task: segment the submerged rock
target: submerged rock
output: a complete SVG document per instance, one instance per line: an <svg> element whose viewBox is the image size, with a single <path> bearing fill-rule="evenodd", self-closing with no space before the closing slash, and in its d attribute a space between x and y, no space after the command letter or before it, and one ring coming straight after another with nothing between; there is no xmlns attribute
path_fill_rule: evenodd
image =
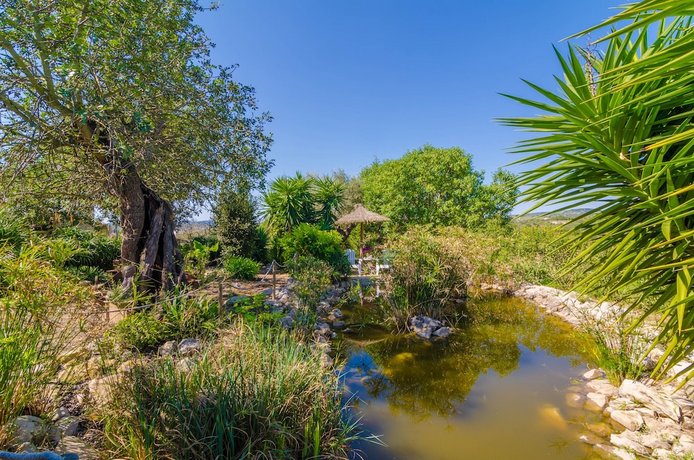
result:
<svg viewBox="0 0 694 460"><path fill-rule="evenodd" d="M409 323L410 329L418 336L425 339L430 339L433 335L436 337L444 337L450 334L450 328L444 327L441 322L432 318L422 315L418 315L410 318ZM440 329L444 329L440 336L435 333Z"/></svg>

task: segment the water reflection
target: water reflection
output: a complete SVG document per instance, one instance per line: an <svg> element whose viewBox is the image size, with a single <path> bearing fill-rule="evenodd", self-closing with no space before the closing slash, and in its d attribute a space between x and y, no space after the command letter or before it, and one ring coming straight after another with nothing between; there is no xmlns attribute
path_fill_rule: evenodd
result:
<svg viewBox="0 0 694 460"><path fill-rule="evenodd" d="M582 458L587 450L577 442L577 428L567 421L563 399L563 390L582 369L577 367L588 359L587 344L562 323L546 317L516 299L496 299L476 303L468 307L471 321L460 326L450 340L430 343L411 336L395 336L380 328L351 326L352 331L344 334L342 344L347 360L345 368L345 385L355 397L355 410L372 433L381 434L390 447L386 449L359 445L373 458L489 458L516 452L510 458L546 458L537 449L548 454L547 458ZM465 450L470 456L446 454L446 449L433 448L423 436L453 448L463 448L460 441L465 440ZM365 309L347 311L347 319L356 325L363 324ZM505 436L506 442L526 444L527 456L519 456L517 447L498 445Z"/></svg>

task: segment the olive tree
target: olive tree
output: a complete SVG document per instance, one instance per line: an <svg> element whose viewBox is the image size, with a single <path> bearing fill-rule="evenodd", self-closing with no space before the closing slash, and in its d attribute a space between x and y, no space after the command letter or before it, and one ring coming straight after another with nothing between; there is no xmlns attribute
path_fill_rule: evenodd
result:
<svg viewBox="0 0 694 460"><path fill-rule="evenodd" d="M216 65L209 59L212 44L193 18L204 9L196 0L5 0L0 3L0 160L5 201L13 199L7 191L52 194L91 200L94 204L118 210L121 219L124 286L130 286L139 266L142 278L156 286L170 287L182 279L182 265L174 230L173 202L195 205L205 201L226 177L242 175L253 181L261 179L269 166L265 156L271 140L263 129L270 116L257 112L253 89L232 79L233 68Z"/></svg>

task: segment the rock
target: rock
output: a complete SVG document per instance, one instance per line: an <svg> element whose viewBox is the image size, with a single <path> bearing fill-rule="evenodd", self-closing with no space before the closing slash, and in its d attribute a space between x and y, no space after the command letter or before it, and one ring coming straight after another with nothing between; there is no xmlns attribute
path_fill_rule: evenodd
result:
<svg viewBox="0 0 694 460"><path fill-rule="evenodd" d="M36 446L33 444L29 442L25 442L16 447L16 452L21 453L29 453L36 452L37 450Z"/></svg>
<svg viewBox="0 0 694 460"><path fill-rule="evenodd" d="M676 422L682 421L682 410L671 398L658 394L656 390L636 381L625 379L619 389L620 395L627 397L657 412L658 414L666 416Z"/></svg>
<svg viewBox="0 0 694 460"><path fill-rule="evenodd" d="M59 420L56 424L56 426L60 434L59 439L68 436L76 436L80 430L81 425L81 421L78 417L72 416L68 416Z"/></svg>
<svg viewBox="0 0 694 460"><path fill-rule="evenodd" d="M280 325L284 328L287 329L291 329L294 321L292 317L288 315L289 316L285 316L279 320Z"/></svg>
<svg viewBox="0 0 694 460"><path fill-rule="evenodd" d="M35 436L41 435L45 433L45 422L40 418L35 416L23 415L16 418L13 423L14 433L14 437L13 442L16 444L31 443Z"/></svg>
<svg viewBox="0 0 694 460"><path fill-rule="evenodd" d="M591 392L586 395L585 408L589 410L596 411L601 411L607 406L608 400L607 396L603 394Z"/></svg>
<svg viewBox="0 0 694 460"><path fill-rule="evenodd" d="M409 323L411 330L418 336L425 339L430 339L434 331L442 326L441 322L438 321L426 316L418 315L410 318Z"/></svg>
<svg viewBox="0 0 694 460"><path fill-rule="evenodd" d="M596 422L594 423L587 423L586 428L593 433L602 438L608 438L613 431L614 430L604 422Z"/></svg>
<svg viewBox="0 0 694 460"><path fill-rule="evenodd" d="M617 397L612 399L610 403L610 407L614 410L628 410L635 409L639 406L632 400L628 398L621 397Z"/></svg>
<svg viewBox="0 0 694 460"><path fill-rule="evenodd" d="M611 418L623 426L628 430L633 431L637 431L644 425L644 421L640 413L634 410L613 410L610 415Z"/></svg>
<svg viewBox="0 0 694 460"><path fill-rule="evenodd" d="M57 450L62 453L69 453L78 455L79 460L99 460L100 457L98 452L92 447L87 444L82 440L74 436L66 436L60 442Z"/></svg>
<svg viewBox="0 0 694 460"><path fill-rule="evenodd" d="M610 441L612 445L626 449L626 450L646 457L649 453L649 449L642 445L638 437L634 432L626 431L618 434L613 433L610 437Z"/></svg>
<svg viewBox="0 0 694 460"><path fill-rule="evenodd" d="M319 322L318 324L317 322L314 333L321 335L326 335L330 333L331 332L330 327L327 323L323 322Z"/></svg>
<svg viewBox="0 0 694 460"><path fill-rule="evenodd" d="M176 368L184 372L190 372L194 368L196 364L196 360L192 357L188 356L181 359L176 362Z"/></svg>
<svg viewBox="0 0 694 460"><path fill-rule="evenodd" d="M583 374L582 377L587 380L592 380L600 378L601 379L605 377L605 373L603 370L599 369L591 369Z"/></svg>
<svg viewBox="0 0 694 460"><path fill-rule="evenodd" d="M653 433L649 433L641 436L641 443L650 449L670 449L670 444L664 440L662 438L659 434Z"/></svg>
<svg viewBox="0 0 694 460"><path fill-rule="evenodd" d="M333 322L332 326L336 329L341 329L345 327L346 327L346 323L344 321L340 320L337 320Z"/></svg>
<svg viewBox="0 0 694 460"><path fill-rule="evenodd" d="M567 406L574 408L579 408L583 407L585 400L585 396L577 393L568 393L565 395L565 399Z"/></svg>
<svg viewBox="0 0 694 460"><path fill-rule="evenodd" d="M598 444L604 441L592 433L585 433L581 435L580 434L579 439L580 441L590 445L593 445Z"/></svg>
<svg viewBox="0 0 694 460"><path fill-rule="evenodd" d="M694 454L694 437L686 433L682 434L678 441L674 443L673 448L673 452L679 455L690 455Z"/></svg>
<svg viewBox="0 0 694 460"><path fill-rule="evenodd" d="M226 309L228 309L233 308L235 304L243 301L247 299L249 299L249 297L244 295L236 295L231 297L226 301L224 305Z"/></svg>
<svg viewBox="0 0 694 460"><path fill-rule="evenodd" d="M594 445L595 451L603 458L607 458L612 459L616 457L622 460L636 460L635 456L627 451L616 447L602 444L598 444Z"/></svg>
<svg viewBox="0 0 694 460"><path fill-rule="evenodd" d="M174 355L177 351L178 347L176 342L174 341L168 341L159 347L158 351L158 355L161 356L170 356Z"/></svg>
<svg viewBox="0 0 694 460"><path fill-rule="evenodd" d="M651 453L651 458L657 460L671 460L672 458L672 453L669 449L655 448Z"/></svg>
<svg viewBox="0 0 694 460"><path fill-rule="evenodd" d="M70 411L69 413L68 409L63 406L60 406L55 412L52 418L52 421L55 422L65 417L70 416Z"/></svg>
<svg viewBox="0 0 694 460"><path fill-rule="evenodd" d="M595 379L587 382L585 386L589 391L599 393L609 397L615 396L618 392L618 388L611 384L608 380L604 379Z"/></svg>
<svg viewBox="0 0 694 460"><path fill-rule="evenodd" d="M331 314L334 318L339 319L343 318L343 314L339 308L334 308L331 312Z"/></svg>
<svg viewBox="0 0 694 460"><path fill-rule="evenodd" d="M445 338L449 336L452 332L451 328L449 327L440 327L434 331L432 335L436 337L443 338Z"/></svg>
<svg viewBox="0 0 694 460"><path fill-rule="evenodd" d="M178 351L179 355L184 356L190 356L200 351L202 346L199 340L192 338L187 338L179 342L178 347Z"/></svg>

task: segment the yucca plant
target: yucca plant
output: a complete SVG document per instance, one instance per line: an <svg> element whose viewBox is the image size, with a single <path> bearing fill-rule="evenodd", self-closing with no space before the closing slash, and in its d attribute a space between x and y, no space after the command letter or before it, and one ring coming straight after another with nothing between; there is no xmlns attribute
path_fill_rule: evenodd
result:
<svg viewBox="0 0 694 460"><path fill-rule="evenodd" d="M569 230L569 244L587 245L569 265L590 258L594 260L576 288L590 294L600 288L606 297L618 298L629 304L629 311L638 313L636 324L657 318L660 333L651 346L662 344L666 351L653 374L660 377L694 349L694 199L694 74L691 69L693 31L691 25L692 3L685 1L651 0L632 5L604 24L613 23L621 27L606 36L596 48L582 49L569 45L567 57L555 51L565 76L555 78L559 88L555 92L527 83L542 97L540 101L510 96L521 103L543 111L546 115L529 118L504 118L502 123L540 134L519 144L515 151L525 156L518 163L534 165L518 179L526 201L533 202L535 208L547 204L559 205L563 209L585 205L596 205ZM694 365L680 372L694 378Z"/></svg>
<svg viewBox="0 0 694 460"><path fill-rule="evenodd" d="M315 220L311 178L305 178L299 173L293 177L281 177L272 182L268 191L264 196L261 210L265 224L270 232L274 234L290 231L301 223L311 222Z"/></svg>

